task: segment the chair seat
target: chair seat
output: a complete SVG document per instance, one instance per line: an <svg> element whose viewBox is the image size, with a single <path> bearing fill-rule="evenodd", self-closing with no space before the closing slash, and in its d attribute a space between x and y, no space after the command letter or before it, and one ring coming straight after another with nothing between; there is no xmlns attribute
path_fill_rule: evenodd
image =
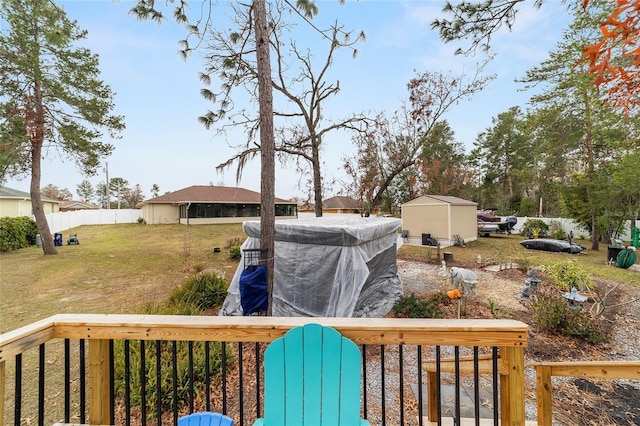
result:
<svg viewBox="0 0 640 426"><path fill-rule="evenodd" d="M193 413L189 415L184 416L178 419L178 426L233 426L233 419L225 415L219 413L213 412L199 412L197 413Z"/></svg>

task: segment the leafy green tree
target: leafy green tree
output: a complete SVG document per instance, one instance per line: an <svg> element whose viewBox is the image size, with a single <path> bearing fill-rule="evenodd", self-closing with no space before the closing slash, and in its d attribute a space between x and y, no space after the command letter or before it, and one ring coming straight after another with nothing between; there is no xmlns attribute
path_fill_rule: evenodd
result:
<svg viewBox="0 0 640 426"><path fill-rule="evenodd" d="M574 214L579 211L582 215L573 217L590 226L591 232L591 249L598 250L602 225L609 229L609 224L603 222L603 216L610 204L607 200L611 191L611 184L605 173L612 159L611 154L623 144L634 125L631 121L602 103L602 95L593 83L593 77L588 71L586 64L578 65L585 46L598 38L596 24L606 17L611 7L610 3L605 1L592 1L592 7L586 12L580 6L574 9L575 20L564 33L562 40L541 65L529 71L523 81L529 85L544 84L545 88L541 93L532 97L531 102L535 106L560 112L561 121L565 126L570 125L574 126L571 136L560 143L564 150L563 155L570 159L575 169L566 182L563 197L576 203L580 200L586 204L578 208L565 202L564 206ZM572 198L567 194L572 188L578 192Z"/></svg>
<svg viewBox="0 0 640 426"><path fill-rule="evenodd" d="M96 196L98 204L101 208L109 209L110 207L109 203L108 190L108 186L103 182L101 182L96 185Z"/></svg>
<svg viewBox="0 0 640 426"><path fill-rule="evenodd" d="M157 184L153 184L151 190L152 197L154 198L159 196L160 189L158 185Z"/></svg>
<svg viewBox="0 0 640 426"><path fill-rule="evenodd" d="M492 127L488 128L477 136L471 156L482 171L481 180L482 192L484 196L481 204L498 206L500 210L511 214L519 208L519 202L515 203L514 200L520 200L522 194L526 192L528 183L531 182L534 159L534 147L532 141L525 128L525 120L519 107L514 107L492 119Z"/></svg>
<svg viewBox="0 0 640 426"><path fill-rule="evenodd" d="M6 29L0 35L0 111L0 137L2 141L1 160L13 162L0 168L11 173L28 172L31 176L30 194L38 230L42 237L44 255L57 254L45 215L40 192L41 166L44 146L55 147L48 152L60 152L73 159L85 174L93 174L101 158L111 153L113 147L101 141L104 129L114 138L124 126L122 117L111 115L113 108L113 92L99 78L98 58L87 49L79 46L79 42L86 37L86 31L81 30L75 22L68 19L64 11L53 2L42 0L3 0L0 6L0 19Z"/></svg>
<svg viewBox="0 0 640 426"><path fill-rule="evenodd" d="M95 191L92 185L89 181L85 179L77 186L76 191L77 194L80 198L80 200L86 203L91 203L95 196Z"/></svg>
<svg viewBox="0 0 640 426"><path fill-rule="evenodd" d="M109 180L109 189L110 193L115 195L117 199L117 208L120 209L122 202L126 197L127 194L130 190L128 181L125 178L116 177Z"/></svg>

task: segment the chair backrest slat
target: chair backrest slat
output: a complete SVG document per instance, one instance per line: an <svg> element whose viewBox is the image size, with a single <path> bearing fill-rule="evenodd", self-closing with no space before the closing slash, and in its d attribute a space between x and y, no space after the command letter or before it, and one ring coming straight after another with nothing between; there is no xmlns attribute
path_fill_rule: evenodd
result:
<svg viewBox="0 0 640 426"><path fill-rule="evenodd" d="M360 351L352 341L342 336L335 329L317 324L308 324L304 326L293 328L282 337L272 342L265 352L264 360L265 370L265 390L264 425L291 426L349 426L369 423L360 419Z"/></svg>

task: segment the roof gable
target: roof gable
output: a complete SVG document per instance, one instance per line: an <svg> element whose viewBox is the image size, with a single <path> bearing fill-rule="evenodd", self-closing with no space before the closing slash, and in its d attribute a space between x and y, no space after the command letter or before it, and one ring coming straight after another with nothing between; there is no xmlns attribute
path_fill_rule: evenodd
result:
<svg viewBox="0 0 640 426"><path fill-rule="evenodd" d="M441 204L462 205L477 206L477 203L452 196L428 195L420 197L403 204L404 205L426 205Z"/></svg>
<svg viewBox="0 0 640 426"><path fill-rule="evenodd" d="M351 197L343 196L334 196L323 201L323 209L359 209L360 207L359 202Z"/></svg>

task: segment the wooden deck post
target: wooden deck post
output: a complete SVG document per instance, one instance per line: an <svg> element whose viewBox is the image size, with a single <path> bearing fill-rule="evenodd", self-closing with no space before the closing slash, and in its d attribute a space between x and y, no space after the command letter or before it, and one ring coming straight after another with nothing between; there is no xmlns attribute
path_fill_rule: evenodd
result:
<svg viewBox="0 0 640 426"><path fill-rule="evenodd" d="M104 425L110 424L110 380L109 369L111 363L109 357L109 340L99 340L89 339L89 354L88 359L89 369L88 373L89 377L89 424Z"/></svg>
<svg viewBox="0 0 640 426"><path fill-rule="evenodd" d="M500 347L500 354L507 367L507 374L500 377L500 400L501 422L502 426L525 426L525 389L524 366L524 346L518 347Z"/></svg>
<svg viewBox="0 0 640 426"><path fill-rule="evenodd" d="M0 361L0 424L2 424L4 420L5 408L4 404L5 398L5 376L6 372L5 365L5 361Z"/></svg>
<svg viewBox="0 0 640 426"><path fill-rule="evenodd" d="M536 375L536 390L537 412L537 421L540 426L552 426L552 394L551 373L552 367L543 365L535 365Z"/></svg>

